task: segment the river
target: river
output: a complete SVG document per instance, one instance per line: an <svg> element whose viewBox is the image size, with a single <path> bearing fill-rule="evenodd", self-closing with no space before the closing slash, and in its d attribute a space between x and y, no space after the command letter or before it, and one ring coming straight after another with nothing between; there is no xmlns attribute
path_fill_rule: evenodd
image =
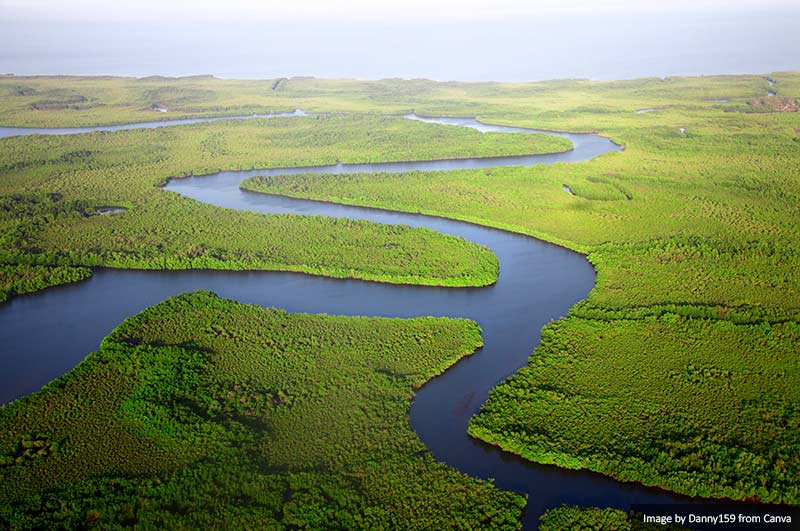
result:
<svg viewBox="0 0 800 531"><path fill-rule="evenodd" d="M501 263L497 284L482 288L444 288L385 284L358 280L333 279L296 273L224 271L146 271L97 269L91 279L18 297L0 306L0 341L4 371L0 377L0 403L31 392L68 371L91 351L96 350L102 338L127 317L178 293L205 288L230 299L298 312L395 317L430 316L465 317L479 322L486 346L424 385L417 393L410 411L410 424L437 459L473 477L494 478L497 487L530 495L523 519L524 529L537 530L539 516L547 509L564 503L627 509L635 503L685 503L690 499L660 490L616 481L603 475L530 463L467 436L468 419L478 412L490 389L525 365L539 339L542 326L565 315L571 306L585 297L594 285L595 273L585 257L570 250L523 235L444 218L281 197L240 190L239 183L248 176L305 172L330 173L429 171L583 161L620 148L607 138L591 134L553 133L570 139L575 149L557 154L418 162L402 162L220 172L212 175L169 180L164 193L176 193L217 206L258 212L334 216L427 228L464 238L493 250ZM495 132L532 132L536 130L483 124L471 118L427 118L408 114L406 118ZM10 128L15 134L66 134L109 129L105 127L55 130ZM220 119L216 118L146 123L146 127L160 127ZM304 112L278 114L302 116ZM112 127L128 130L134 125Z"/></svg>

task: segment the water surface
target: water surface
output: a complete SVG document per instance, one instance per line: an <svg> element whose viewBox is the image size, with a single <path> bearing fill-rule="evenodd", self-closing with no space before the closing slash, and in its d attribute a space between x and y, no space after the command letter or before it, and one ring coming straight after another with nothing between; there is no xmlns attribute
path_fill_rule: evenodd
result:
<svg viewBox="0 0 800 531"><path fill-rule="evenodd" d="M34 135L66 135L87 133L99 131L110 132L137 129L149 129L220 121L225 120L239 120L259 118L268 118L294 116L307 116L302 110L298 109L292 112L285 112L262 114L238 115L192 118L158 120L115 125L84 127L51 128L45 127L16 127L0 126L0 138Z"/></svg>
<svg viewBox="0 0 800 531"><path fill-rule="evenodd" d="M222 172L212 175L170 180L164 193L176 193L223 207L267 213L314 214L430 228L492 248L501 263L498 283L485 288L444 288L396 285L277 272L97 270L89 280L15 298L0 307L0 347L4 370L0 377L0 402L40 389L44 383L67 372L124 319L172 295L204 288L231 299L298 312L394 317L433 316L465 317L479 322L486 345L419 389L410 412L411 426L437 459L473 477L494 478L496 486L530 495L524 518L525 529L536 529L540 513L563 503L629 508L632 503L668 503L687 499L652 488L617 482L600 474L532 464L466 436L469 418L478 412L490 389L522 367L540 338L539 331L547 323L562 316L593 287L595 272L582 255L523 235L443 218L280 197L240 190L239 183L249 176L303 172L348 173L371 171L395 172L542 164L585 160L620 148L608 139L594 135L560 134L573 141L574 149L562 154L423 162L338 165L321 167ZM411 115L407 118L500 132L534 131L526 129L488 125L466 118L431 119Z"/></svg>

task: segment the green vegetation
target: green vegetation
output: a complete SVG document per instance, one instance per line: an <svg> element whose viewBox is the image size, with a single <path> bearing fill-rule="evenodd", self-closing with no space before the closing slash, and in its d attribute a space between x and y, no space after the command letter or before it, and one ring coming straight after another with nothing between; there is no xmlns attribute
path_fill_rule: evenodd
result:
<svg viewBox="0 0 800 531"><path fill-rule="evenodd" d="M206 76L170 78L156 76L138 79L106 77L89 78L64 76L46 77L0 76L0 124L22 126L75 126L148 121L200 116L241 115L259 112L291 111L297 108L318 112L365 112L383 114L396 114L414 111L428 115L479 116L489 121L507 120L518 122L523 119L547 126L574 129L579 125L589 130L602 129L620 117L634 114L637 109L650 108L671 109L745 111L752 110L748 102L767 93L767 75L778 83L770 88L782 97L800 97L800 73L786 72L760 75L653 78L623 81L560 80L531 83L472 83L390 79L376 81L330 80L301 77L279 80L224 80ZM638 123L649 124L664 112L637 115ZM159 112L157 108L166 108L169 112Z"/></svg>
<svg viewBox="0 0 800 531"><path fill-rule="evenodd" d="M294 314L223 300L206 291L174 297L123 322L75 369L34 394L0 409L0 527L16 529L98 528L185 529L415 529L516 530L524 498L497 490L489 483L471 479L436 462L408 425L407 412L415 389L482 344L479 327L467 320L423 318L402 320Z"/></svg>
<svg viewBox="0 0 800 531"><path fill-rule="evenodd" d="M59 194L35 196L0 196L0 227L3 235L0 239L0 303L15 295L34 292L47 287L82 280L91 276L91 270L85 267L72 267L65 265L41 264L36 253L25 253L35 233L60 216L71 214L82 216L96 215L98 211L83 201L63 201Z"/></svg>
<svg viewBox="0 0 800 531"><path fill-rule="evenodd" d="M91 270L83 267L51 266L0 264L0 302L3 302L14 296L37 291L52 286L83 280L91 276Z"/></svg>
<svg viewBox="0 0 800 531"><path fill-rule="evenodd" d="M0 227L5 230L0 245L0 263L3 267L3 296L86 277L86 269L66 269L62 266L98 266L151 269L264 269L298 271L336 277L354 277L387 282L455 286L488 285L497 279L498 263L492 252L463 240L423 229L320 217L266 216L205 205L158 189L169 177L204 174L226 169L331 164L335 163L513 154L566 149L563 139L545 135L482 135L476 131L414 122L399 118L360 116L322 116L318 117L226 122L153 130L141 130L71 136L9 138L0 142ZM97 216L97 206L117 205L129 208L124 214ZM23 265L42 266L27 269Z"/></svg>
<svg viewBox="0 0 800 531"><path fill-rule="evenodd" d="M723 319L693 319L667 313L657 318L602 320L573 317L544 329L541 343L529 365L492 392L482 411L471 423L469 433L532 460L572 468L589 468L625 480L637 481L692 495L738 498L756 497L762 501L796 503L800 500L798 438L800 431L800 368L796 350L800 342L800 324L793 322L737 325Z"/></svg>
<svg viewBox="0 0 800 531"><path fill-rule="evenodd" d="M471 426L470 433L534 460L597 471L686 493L800 503L799 359L800 340L800 144L800 73L771 73L777 100L766 100L767 75L650 79L611 82L568 80L534 83L438 83L424 80L330 81L307 78L259 81L225 81L208 77L177 79L0 78L0 123L63 126L303 108L309 111L475 116L488 122L577 131L599 131L625 146L625 151L580 164L397 175L298 176L251 180L246 187L266 192L441 215L526 233L586 253L598 271L596 289L563 320L549 325L529 367L497 388ZM65 207L46 223L13 229L19 239L5 248L7 268L72 266L280 268L343 276L428 283L483 284L493 280L498 265L489 251L429 232L403 229L389 237L380 226L225 211L161 192L156 187L170 176L205 173L219 169L279 166L549 151L559 147L544 138L513 135L492 139L466 131L405 122L397 118L334 115L307 119L236 122L78 137L0 140L0 194L22 196L14 204L58 192ZM22 441L45 441L31 455L62 441L32 427L6 443L7 455L17 460ZM130 208L124 215L94 216L88 208L114 204ZM245 413L263 413L234 392ZM25 456L25 468L54 458ZM270 387L270 402L287 400ZM81 483L89 493L100 484Z"/></svg>
<svg viewBox="0 0 800 531"><path fill-rule="evenodd" d="M539 519L539 531L631 531L631 526L627 514L623 511L615 509L583 508L565 505L547 511Z"/></svg>
<svg viewBox="0 0 800 531"><path fill-rule="evenodd" d="M615 509L585 508L564 505L547 511L540 518L539 531L678 531L686 529L675 525L665 525L649 523L645 524L629 516L623 511Z"/></svg>
<svg viewBox="0 0 800 531"><path fill-rule="evenodd" d="M585 163L546 167L334 176L280 176L251 179L243 185L251 190L446 216L525 233L587 253L598 272L597 285L587 299L572 309L569 318L549 326L528 367L493 391L481 414L471 422L470 434L536 461L592 470L685 493L800 503L800 364L800 334L800 114L788 112L756 113L747 105L749 83L766 94L766 80L740 76L728 78L639 81L591 84L608 107L626 91L633 100L663 89L665 98L642 100L639 106L664 109L642 115L627 111L589 112L580 103L584 82L559 82L558 91L542 93L542 99L561 98L554 111L541 111L522 121L511 111L494 115L497 121L539 127L600 130L626 146L625 153L613 153ZM794 98L800 91L797 75L776 75L778 93ZM733 103L707 104L710 97L730 97ZM670 99L678 89L687 93L682 104ZM521 97L508 107L536 104ZM564 193L566 183L575 195Z"/></svg>

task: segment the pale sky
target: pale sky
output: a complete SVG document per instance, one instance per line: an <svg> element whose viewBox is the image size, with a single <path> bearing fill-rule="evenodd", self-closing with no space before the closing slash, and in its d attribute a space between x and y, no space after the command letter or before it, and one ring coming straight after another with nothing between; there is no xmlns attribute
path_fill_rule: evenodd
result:
<svg viewBox="0 0 800 531"><path fill-rule="evenodd" d="M391 77L463 80L527 81L560 78L622 79L636 77L769 72L800 69L800 0L259 0L0 0L0 73L149 76L210 74L227 78L265 78L303 76L373 79Z"/></svg>
<svg viewBox="0 0 800 531"><path fill-rule="evenodd" d="M14 16L69 19L98 20L173 18L184 20L199 19L213 20L256 19L265 21L283 18L327 18L337 20L379 19L433 21L538 16L545 14L587 14L617 12L672 12L717 9L724 11L735 9L782 7L796 6L797 0L368 0L189 0L78 0L71 2L56 0L0 0L0 12Z"/></svg>

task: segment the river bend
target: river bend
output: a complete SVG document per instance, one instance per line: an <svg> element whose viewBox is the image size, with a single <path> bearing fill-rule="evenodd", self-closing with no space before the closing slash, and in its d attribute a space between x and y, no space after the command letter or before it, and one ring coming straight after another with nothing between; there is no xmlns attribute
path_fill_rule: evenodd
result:
<svg viewBox="0 0 800 531"><path fill-rule="evenodd" d="M4 370L0 378L0 403L31 392L66 372L99 346L101 339L126 318L175 294L206 288L225 298L298 312L395 317L432 316L464 317L477 321L483 331L485 346L425 385L417 392L410 413L411 426L437 459L473 477L494 478L497 487L529 494L529 503L523 518L524 529L536 529L541 512L564 503L627 509L634 503L665 503L688 500L663 491L620 482L598 474L530 463L467 436L468 419L478 411L490 389L525 365L540 338L539 331L546 323L564 316L572 305L586 297L594 285L595 271L581 254L522 235L444 218L281 197L240 190L239 183L249 176L294 173L332 173L430 171L584 161L621 148L606 138L591 134L552 133L570 139L575 149L557 154L434 161L336 165L316 167L224 172L169 181L165 190L222 207L260 212L343 217L428 228L492 248L500 262L498 283L484 288L445 288L397 285L279 272L213 271L149 271L97 269L91 279L15 298L0 306L0 353ZM61 129L0 128L0 138L28 134L74 134L100 130L110 131L147 127L160 127L230 119L222 117L87 128ZM411 114L405 118L476 129L483 132L536 132L532 129L490 125L466 118L426 118ZM306 115L301 112L233 117L239 119Z"/></svg>

